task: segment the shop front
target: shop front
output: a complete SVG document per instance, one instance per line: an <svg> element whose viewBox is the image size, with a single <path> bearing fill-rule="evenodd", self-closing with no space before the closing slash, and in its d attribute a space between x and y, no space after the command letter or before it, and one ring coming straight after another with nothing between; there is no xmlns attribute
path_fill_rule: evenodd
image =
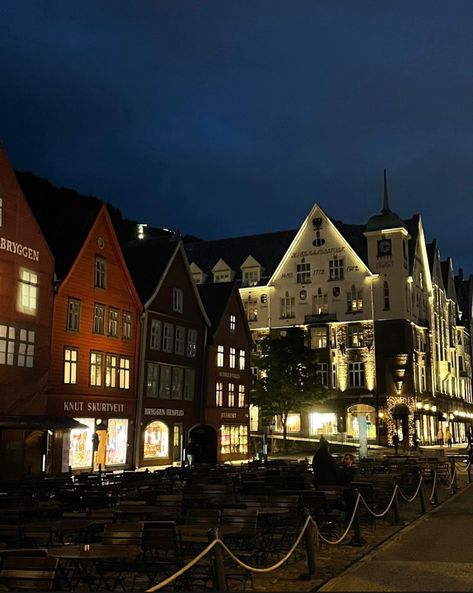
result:
<svg viewBox="0 0 473 593"><path fill-rule="evenodd" d="M248 460L250 455L249 448L249 409L213 408L207 410L206 415L207 423L212 426L217 432L218 437L217 442L217 463L224 463L227 461L241 461Z"/></svg>
<svg viewBox="0 0 473 593"><path fill-rule="evenodd" d="M188 415L184 409L175 408L145 407L144 410L141 429L142 433L139 456L139 465L147 466L180 464L184 462L185 429Z"/></svg>
<svg viewBox="0 0 473 593"><path fill-rule="evenodd" d="M122 469L128 467L132 464L132 448L134 429L134 401L116 398L104 399L88 397L62 399L49 397L48 406L51 413L60 410L62 414L70 416L82 426L72 429L53 445L53 454L56 460L55 466L58 466L57 460L60 456L60 471L67 471L69 467L74 471L85 471L103 469Z"/></svg>

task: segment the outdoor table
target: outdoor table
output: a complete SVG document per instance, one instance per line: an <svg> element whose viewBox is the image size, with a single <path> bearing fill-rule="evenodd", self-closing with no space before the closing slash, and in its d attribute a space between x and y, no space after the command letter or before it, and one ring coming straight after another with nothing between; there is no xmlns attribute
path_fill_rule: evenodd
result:
<svg viewBox="0 0 473 593"><path fill-rule="evenodd" d="M93 544L82 544L66 545L59 547L53 547L48 549L48 555L60 559L59 572L71 590L76 590L80 583L85 583L90 591L95 591L100 590L101 585L106 589L110 589L107 583L104 579L100 569L104 562L119 560L123 560L123 568L126 568L125 560L135 559L142 554L141 548L137 546L127 545L92 543ZM68 574L70 569L70 577Z"/></svg>
<svg viewBox="0 0 473 593"><path fill-rule="evenodd" d="M61 543L63 543L64 538L67 533L73 534L82 540L91 522L85 519L77 518L64 518L47 521L40 521L25 523L20 525L27 543L31 539L35 540L35 533L39 537L43 536L44 544L53 546L55 537ZM32 543L41 543L35 541Z"/></svg>

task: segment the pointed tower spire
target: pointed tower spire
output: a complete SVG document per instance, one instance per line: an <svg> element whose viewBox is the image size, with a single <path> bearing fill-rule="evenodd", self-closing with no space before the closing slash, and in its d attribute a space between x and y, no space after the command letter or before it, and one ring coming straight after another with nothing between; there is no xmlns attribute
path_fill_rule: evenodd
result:
<svg viewBox="0 0 473 593"><path fill-rule="evenodd" d="M384 193L383 208L381 212L386 213L390 212L389 203L388 189L387 180L387 172L385 168L384 171Z"/></svg>

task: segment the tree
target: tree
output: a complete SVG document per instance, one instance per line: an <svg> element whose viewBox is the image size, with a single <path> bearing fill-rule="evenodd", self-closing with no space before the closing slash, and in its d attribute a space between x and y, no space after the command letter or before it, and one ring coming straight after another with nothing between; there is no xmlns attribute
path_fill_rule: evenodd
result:
<svg viewBox="0 0 473 593"><path fill-rule="evenodd" d="M259 407L262 422L266 424L275 416L280 416L283 430L283 449L287 450L287 420L289 412L299 412L308 406L326 399L329 394L328 389L322 385L314 350L310 349L305 343L306 333L301 327L287 328L286 334L278 338L267 336L260 341L255 363L258 369L258 379L252 391L252 403Z"/></svg>

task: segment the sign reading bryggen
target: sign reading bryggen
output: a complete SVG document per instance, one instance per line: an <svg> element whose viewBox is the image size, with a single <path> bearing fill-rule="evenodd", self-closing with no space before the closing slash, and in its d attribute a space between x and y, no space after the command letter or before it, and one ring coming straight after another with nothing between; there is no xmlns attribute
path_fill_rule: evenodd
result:
<svg viewBox="0 0 473 593"><path fill-rule="evenodd" d="M0 237L0 250L6 251L15 254L19 255L31 260L39 262L40 253L39 251L11 240L7 239L4 237Z"/></svg>

